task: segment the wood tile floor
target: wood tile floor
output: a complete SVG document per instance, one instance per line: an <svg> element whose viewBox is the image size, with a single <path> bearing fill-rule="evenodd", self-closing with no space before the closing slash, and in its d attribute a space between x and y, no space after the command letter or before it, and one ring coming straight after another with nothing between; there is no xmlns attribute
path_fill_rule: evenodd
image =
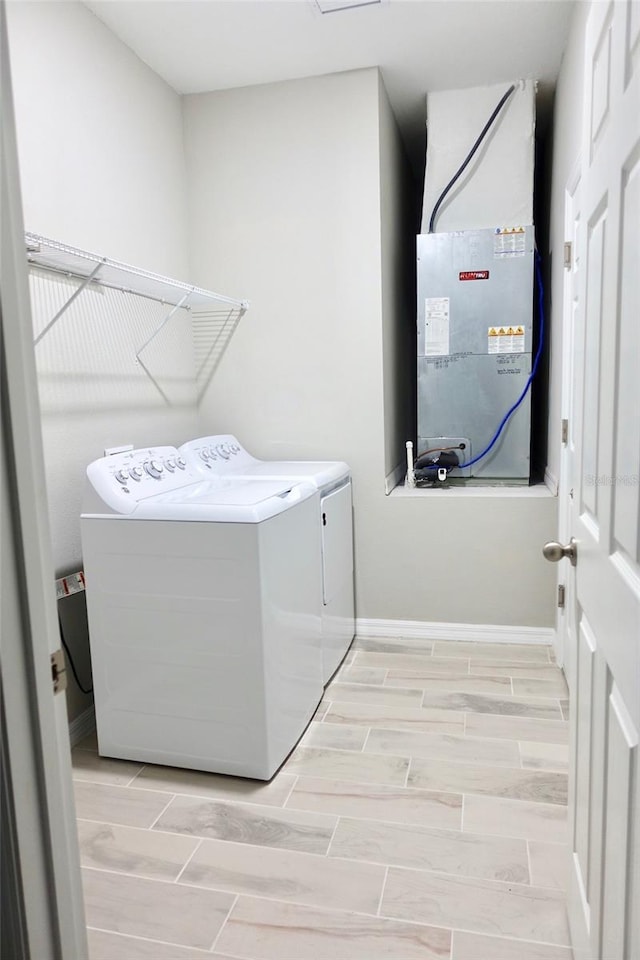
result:
<svg viewBox="0 0 640 960"><path fill-rule="evenodd" d="M270 783L99 758L91 736L72 751L91 960L432 960L571 960L565 905L567 835L568 699L563 677L544 646L390 640L356 640L298 748Z"/></svg>

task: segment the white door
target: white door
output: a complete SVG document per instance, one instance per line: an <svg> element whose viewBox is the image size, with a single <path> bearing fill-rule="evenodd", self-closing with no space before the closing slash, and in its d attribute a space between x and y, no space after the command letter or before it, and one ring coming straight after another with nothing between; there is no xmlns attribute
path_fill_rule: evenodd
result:
<svg viewBox="0 0 640 960"><path fill-rule="evenodd" d="M635 0L593 3L587 27L585 54L585 106L580 193L582 257L580 271L581 335L576 338L575 370L577 389L575 436L577 466L571 512L571 530L577 541L575 686L572 707L572 864L569 897L571 931L577 960L636 960L640 955L640 814L638 780L638 739L640 728L640 67L640 3Z"/></svg>
<svg viewBox="0 0 640 960"><path fill-rule="evenodd" d="M2 124L0 134L0 402L0 522L2 526L0 689L0 718L2 722L2 934L1 957L36 960L87 960L87 948L71 779L68 730L64 697L53 692L49 654L58 646L53 567L50 548L34 358L7 48L5 6L0 0L0 84Z"/></svg>

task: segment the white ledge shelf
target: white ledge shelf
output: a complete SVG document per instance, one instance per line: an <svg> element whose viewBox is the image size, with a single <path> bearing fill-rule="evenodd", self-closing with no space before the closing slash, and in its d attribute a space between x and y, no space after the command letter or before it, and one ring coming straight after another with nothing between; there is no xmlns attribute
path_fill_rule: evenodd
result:
<svg viewBox="0 0 640 960"><path fill-rule="evenodd" d="M402 483L395 487L388 495L392 498L420 499L457 498L465 499L474 498L542 499L552 499L557 496L544 482L532 486L524 485L511 485L448 487L443 489L408 487Z"/></svg>
<svg viewBox="0 0 640 960"><path fill-rule="evenodd" d="M202 396L224 349L237 324L249 307L249 301L232 298L115 260L73 247L37 234L26 232L25 237L27 259L30 267L46 271L79 281L78 286L34 339L35 348L45 338L72 304L86 289L97 286L116 290L155 301L167 307L166 315L149 336L136 350L135 358L168 405L170 401L163 388L143 360L143 353L166 326L174 315L183 309L189 311L202 322L213 321L212 342L207 345L201 367L196 373L196 383L200 382Z"/></svg>

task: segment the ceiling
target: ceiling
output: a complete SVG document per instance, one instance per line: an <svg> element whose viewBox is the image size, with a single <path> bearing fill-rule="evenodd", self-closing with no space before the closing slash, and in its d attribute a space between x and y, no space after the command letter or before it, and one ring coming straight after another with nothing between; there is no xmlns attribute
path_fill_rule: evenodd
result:
<svg viewBox="0 0 640 960"><path fill-rule="evenodd" d="M323 14L312 0L85 0L86 4L123 42L180 94L217 90L380 65L386 88L412 161L418 170L423 162L426 92L453 89L533 78L540 80L539 113L544 121L556 80L570 23L574 0L391 0Z"/></svg>

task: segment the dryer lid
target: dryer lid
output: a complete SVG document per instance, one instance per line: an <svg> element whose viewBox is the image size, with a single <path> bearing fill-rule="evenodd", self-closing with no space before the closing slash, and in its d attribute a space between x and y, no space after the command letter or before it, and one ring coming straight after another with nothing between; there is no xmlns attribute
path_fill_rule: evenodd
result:
<svg viewBox="0 0 640 960"><path fill-rule="evenodd" d="M260 460L252 456L244 449L235 436L222 434L198 438L183 444L179 450L191 469L213 480L216 476L259 477L266 479L309 480L319 488L324 490L350 477L350 467L343 461Z"/></svg>

